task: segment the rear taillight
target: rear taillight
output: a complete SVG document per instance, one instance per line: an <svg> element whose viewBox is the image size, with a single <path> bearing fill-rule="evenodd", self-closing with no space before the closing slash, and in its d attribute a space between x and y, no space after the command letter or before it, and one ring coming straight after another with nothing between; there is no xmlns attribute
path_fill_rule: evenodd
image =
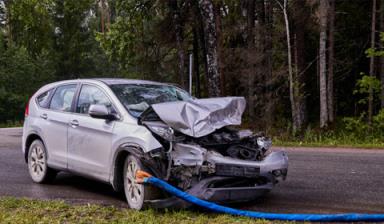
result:
<svg viewBox="0 0 384 224"><path fill-rule="evenodd" d="M26 105L25 110L25 116L26 118L29 114L29 108L30 98L29 98Z"/></svg>

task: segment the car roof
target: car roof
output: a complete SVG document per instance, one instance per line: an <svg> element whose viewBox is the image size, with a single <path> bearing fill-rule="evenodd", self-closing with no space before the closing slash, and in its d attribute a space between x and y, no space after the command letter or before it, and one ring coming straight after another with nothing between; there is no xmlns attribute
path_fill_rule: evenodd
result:
<svg viewBox="0 0 384 224"><path fill-rule="evenodd" d="M177 85L178 84L164 83L158 82L145 80L133 79L113 78L93 78L89 79L81 79L63 80L50 83L42 87L38 90L38 92L42 92L46 91L51 88L55 87L59 85L63 85L80 82L100 82L108 86L120 84L139 84L160 85L168 85L175 86L179 88L182 88Z"/></svg>
<svg viewBox="0 0 384 224"><path fill-rule="evenodd" d="M152 81L135 79L131 79L115 78L96 78L92 80L95 80L100 81L106 84L107 85L124 84L144 84L161 85L169 85L169 84Z"/></svg>

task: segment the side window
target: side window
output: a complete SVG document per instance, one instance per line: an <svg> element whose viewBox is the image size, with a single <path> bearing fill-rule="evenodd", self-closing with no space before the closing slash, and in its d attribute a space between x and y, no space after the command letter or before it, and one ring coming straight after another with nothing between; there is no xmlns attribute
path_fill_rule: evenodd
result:
<svg viewBox="0 0 384 224"><path fill-rule="evenodd" d="M70 84L72 85L59 86L56 90L52 98L50 105L50 109L56 110L69 112L71 109L71 107L74 96L76 89L76 84Z"/></svg>
<svg viewBox="0 0 384 224"><path fill-rule="evenodd" d="M104 105L110 110L108 111L112 111L112 105L108 97L98 88L94 86L88 85L83 85L81 89L80 93L76 107L76 111L77 113L88 114L89 109L90 105L96 104L97 105Z"/></svg>
<svg viewBox="0 0 384 224"><path fill-rule="evenodd" d="M36 98L37 100L38 105L43 108L48 108L49 104L49 98L53 90L54 89L51 89L41 94Z"/></svg>

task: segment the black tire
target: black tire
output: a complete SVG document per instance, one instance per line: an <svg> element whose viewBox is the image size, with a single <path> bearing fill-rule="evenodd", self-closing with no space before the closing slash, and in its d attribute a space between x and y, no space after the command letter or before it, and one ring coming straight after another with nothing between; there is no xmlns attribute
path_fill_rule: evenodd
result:
<svg viewBox="0 0 384 224"><path fill-rule="evenodd" d="M47 151L42 141L37 139L33 141L29 148L28 155L28 167L29 173L32 179L35 183L50 183L56 177L57 171L54 170L48 167L47 162Z"/></svg>
<svg viewBox="0 0 384 224"><path fill-rule="evenodd" d="M152 200L156 198L159 192L153 187L148 185L140 184L135 183L136 173L137 170L142 170L148 172L142 164L140 160L136 157L132 155L128 155L125 161L123 173L124 191L128 205L131 209L140 210L146 207L145 200Z"/></svg>

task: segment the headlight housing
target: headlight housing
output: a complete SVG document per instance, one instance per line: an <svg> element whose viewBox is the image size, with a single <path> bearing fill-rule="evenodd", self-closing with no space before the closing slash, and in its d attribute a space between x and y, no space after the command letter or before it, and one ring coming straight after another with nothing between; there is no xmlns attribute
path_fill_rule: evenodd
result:
<svg viewBox="0 0 384 224"><path fill-rule="evenodd" d="M164 139L168 141L173 141L175 140L174 131L171 127L163 126L149 126L148 124L148 128L154 133Z"/></svg>
<svg viewBox="0 0 384 224"><path fill-rule="evenodd" d="M258 137L257 139L257 143L259 147L264 149L267 150L271 148L272 144L272 142L270 138L266 137Z"/></svg>

